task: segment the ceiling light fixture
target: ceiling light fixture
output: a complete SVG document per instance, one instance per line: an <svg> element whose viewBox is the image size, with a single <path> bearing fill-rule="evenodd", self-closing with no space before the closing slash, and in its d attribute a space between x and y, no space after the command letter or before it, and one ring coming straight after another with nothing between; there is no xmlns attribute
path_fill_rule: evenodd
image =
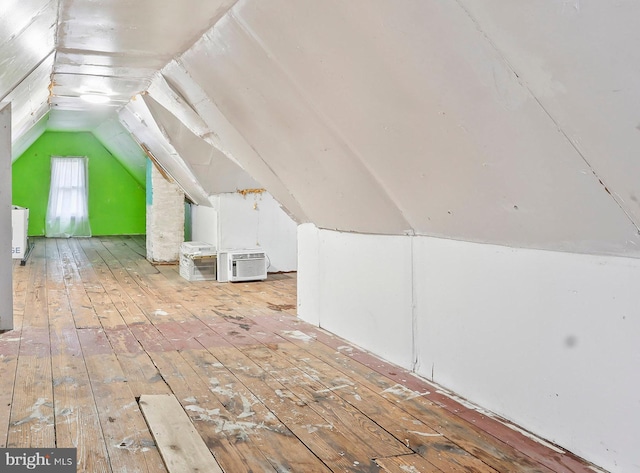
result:
<svg viewBox="0 0 640 473"><path fill-rule="evenodd" d="M80 96L81 99L87 102L95 104L104 104L110 102L111 99L107 96L106 95L90 94L84 94Z"/></svg>

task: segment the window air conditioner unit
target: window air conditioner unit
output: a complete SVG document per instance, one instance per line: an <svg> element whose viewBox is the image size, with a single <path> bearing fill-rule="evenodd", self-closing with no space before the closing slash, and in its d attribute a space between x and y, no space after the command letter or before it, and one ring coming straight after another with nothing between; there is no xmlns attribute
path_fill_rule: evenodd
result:
<svg viewBox="0 0 640 473"><path fill-rule="evenodd" d="M263 251L257 250L223 250L218 253L217 264L217 274L219 282L233 282L263 280L267 278L267 260L266 255Z"/></svg>

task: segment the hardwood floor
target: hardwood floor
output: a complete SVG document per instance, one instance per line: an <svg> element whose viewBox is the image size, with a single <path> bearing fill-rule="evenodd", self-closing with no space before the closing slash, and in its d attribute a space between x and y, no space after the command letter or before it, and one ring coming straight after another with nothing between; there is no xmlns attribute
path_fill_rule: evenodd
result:
<svg viewBox="0 0 640 473"><path fill-rule="evenodd" d="M78 447L79 472L164 472L165 467L136 401L141 394L174 394L226 473L261 472L593 472L586 463L552 446L545 446L473 408L457 402L435 386L373 356L328 333L296 319L296 274L271 274L267 281L246 283L188 282L179 276L177 265L154 266L146 262L143 236L82 239L38 239L26 266L13 263L15 330L0 335L0 447Z"/></svg>

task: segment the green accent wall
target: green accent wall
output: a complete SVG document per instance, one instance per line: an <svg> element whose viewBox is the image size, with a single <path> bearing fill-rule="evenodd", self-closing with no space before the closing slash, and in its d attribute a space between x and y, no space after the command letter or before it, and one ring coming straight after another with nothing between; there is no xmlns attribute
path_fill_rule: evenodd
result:
<svg viewBox="0 0 640 473"><path fill-rule="evenodd" d="M105 147L89 132L51 132L45 133L37 140L14 162L12 167L13 189L13 205L29 208L29 224L28 235L33 236L40 236L45 234L45 220L50 184L50 156L87 156L89 160L89 215L92 234L96 236L105 235L144 234L146 230L146 191Z"/></svg>

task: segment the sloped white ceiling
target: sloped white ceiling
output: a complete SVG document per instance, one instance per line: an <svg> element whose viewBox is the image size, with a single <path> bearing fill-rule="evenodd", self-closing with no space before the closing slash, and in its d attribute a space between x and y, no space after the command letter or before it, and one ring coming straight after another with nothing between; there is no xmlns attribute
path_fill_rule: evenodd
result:
<svg viewBox="0 0 640 473"><path fill-rule="evenodd" d="M637 83L640 72L640 48L635 47L639 39L640 3L632 0L621 0L613 2L587 2L578 0L553 2L544 9L534 4L492 0L480 2L465 0L461 2L474 22L478 24L520 80L521 85L528 90L585 162L585 166L597 177L603 187L638 226L640 222L640 160L636 157L640 146L640 88Z"/></svg>
<svg viewBox="0 0 640 473"><path fill-rule="evenodd" d="M253 179L239 166L229 159L213 146L194 134L170 112L149 96L145 96L144 100L155 120L162 129L180 157L188 164L191 170L207 193L212 194L234 192L245 189L254 189L262 186Z"/></svg>
<svg viewBox="0 0 640 473"><path fill-rule="evenodd" d="M51 108L92 110L90 106L78 98L84 94L95 94L108 96L111 100L108 106L117 109L129 102L131 98L147 89L154 73L178 54L190 46L223 15L236 0L183 0L179 2L171 0L89 0L84 1L60 0L56 44L56 61L52 78Z"/></svg>
<svg viewBox="0 0 640 473"><path fill-rule="evenodd" d="M112 118L105 121L92 131L94 135L113 156L118 158L123 166L140 185L146 186L146 160L147 156L134 139L117 118Z"/></svg>
<svg viewBox="0 0 640 473"><path fill-rule="evenodd" d="M232 161L238 164L263 185L298 222L308 222L305 211L280 178L270 166L232 123L226 117L216 103L212 101L201 85L197 83L181 62L172 60L162 71L162 77L181 98L185 105L189 107L199 115L208 131L196 128L191 119L185 120L185 124L194 132L213 145ZM151 95L154 96L152 87ZM177 111L173 113L179 115Z"/></svg>
<svg viewBox="0 0 640 473"><path fill-rule="evenodd" d="M170 141L170 138L162 126L157 124L142 97L138 96L135 100L130 103L120 111L119 120L131 134L135 136L138 142L156 163L154 164L160 165L164 172L181 186L188 198L195 203L201 205L210 205L208 195L189 166L179 155L176 149Z"/></svg>
<svg viewBox="0 0 640 473"><path fill-rule="evenodd" d="M141 0L134 2L127 0L4 0L0 6L0 98L12 103L14 121L13 136L16 159L45 129L61 131L93 131L118 118L118 111L135 96L148 88L153 75L176 55L188 48L225 13L235 0L189 0L178 2L170 0ZM138 168L145 166L139 152L115 156L139 179ZM79 97L86 94L109 97L110 102L99 105L87 103ZM108 148L119 148L123 143L120 134L106 132L114 141ZM105 137L104 128L96 135ZM37 133L29 132L37 124Z"/></svg>
<svg viewBox="0 0 640 473"><path fill-rule="evenodd" d="M27 78L21 82L6 96L4 100L21 106L13 107L12 120L12 139L14 140L28 132L34 125L47 115L49 110L48 99L49 95L48 88L50 81L50 72L54 62L54 53L52 52L34 69L31 72Z"/></svg>
<svg viewBox="0 0 640 473"><path fill-rule="evenodd" d="M193 79L285 185L311 221L322 227L373 233L413 233L547 249L639 255L638 221L617 195L619 188L590 162L590 154L598 155L613 175L635 170L631 153L639 151L640 143L609 141L605 153L583 142L578 147L570 126L565 127L543 101L554 101L552 94L528 86L525 72L516 71L484 25L459 2L409 1L402 3L383 1L353 2L298 2L277 0L241 2L178 60ZM591 86L569 82L564 86L574 102L588 101L609 80L622 80L637 93L638 87L608 59L616 53L588 34L592 24L604 21L618 26L617 17L635 13L635 7L601 7L583 17L563 16L562 5L516 3L510 16L531 19L530 9L557 16L555 28L561 31L565 22L585 22L577 32L582 41L554 42L554 49L577 48L595 64L609 67ZM495 25L510 24L497 2L471 2L488 17L501 19ZM609 128L621 118L615 106L589 119ZM548 41L544 34L549 27L544 13L529 26L538 43ZM578 123L586 118L578 111L563 118L568 123ZM623 34L640 39L630 24ZM512 24L514 38L523 30ZM637 184L637 172L627 179ZM568 112L559 100L554 106ZM617 154L616 160L607 160L607 154ZM534 64L537 56L528 54Z"/></svg>
<svg viewBox="0 0 640 473"><path fill-rule="evenodd" d="M156 139L155 147L199 201L218 186L214 161L223 156L240 166L265 187L301 222L310 221L321 227L365 233L420 234L516 246L640 257L640 160L639 103L640 30L635 25L640 9L635 1L591 2L576 0L536 2L394 0L264 0L216 1L26 0L1 10L0 89L23 108L31 86L15 89L26 79L40 91L51 52L55 48L50 100L50 126L72 129L82 126L83 114L94 128L118 115L140 142ZM112 102L98 110L77 99L86 91L111 95ZM46 110L37 97L29 109L19 127L32 126ZM130 98L149 90L144 111Z"/></svg>
<svg viewBox="0 0 640 473"><path fill-rule="evenodd" d="M49 107L47 103L49 92L50 76L54 61L56 23L58 1L54 0L5 0L0 5L0 100L11 102L13 119L12 134L12 142L18 140L46 115Z"/></svg>

